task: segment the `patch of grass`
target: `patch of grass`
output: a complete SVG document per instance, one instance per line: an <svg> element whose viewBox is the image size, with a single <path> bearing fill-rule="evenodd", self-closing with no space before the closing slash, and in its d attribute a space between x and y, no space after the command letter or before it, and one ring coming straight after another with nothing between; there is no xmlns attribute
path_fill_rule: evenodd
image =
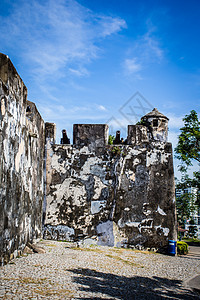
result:
<svg viewBox="0 0 200 300"><path fill-rule="evenodd" d="M136 253L142 253L147 255L152 254L159 254L153 251L141 250L137 250L133 249L132 251L134 251Z"/></svg>
<svg viewBox="0 0 200 300"><path fill-rule="evenodd" d="M119 253L122 253L128 249L120 248L115 248L115 247L111 250Z"/></svg>
<svg viewBox="0 0 200 300"><path fill-rule="evenodd" d="M17 279L18 280L23 284L23 283L28 284L42 284L47 283L45 282L49 279L47 278L35 278L29 277L26 277Z"/></svg>
<svg viewBox="0 0 200 300"><path fill-rule="evenodd" d="M57 240L57 242L58 242L71 243L72 243L72 242L65 240Z"/></svg>
<svg viewBox="0 0 200 300"><path fill-rule="evenodd" d="M89 247L92 248L93 248L98 246L95 244L90 244Z"/></svg>
<svg viewBox="0 0 200 300"><path fill-rule="evenodd" d="M10 278L4 277L0 277L1 280L12 281L16 281L16 278L8 277Z"/></svg>
<svg viewBox="0 0 200 300"><path fill-rule="evenodd" d="M42 296L59 296L63 295L65 297L62 299L66 299L66 296L69 300L69 296L71 299L73 296L72 291L67 289L62 289L56 290L42 287L44 288L40 289L34 289L34 293L36 293Z"/></svg>
<svg viewBox="0 0 200 300"><path fill-rule="evenodd" d="M19 283L26 284L43 284L47 282L48 281L50 280L47 278L40 278L24 277L15 278L9 277L10 278L3 277L5 278L0 278L7 281L16 281L14 282L18 281Z"/></svg>
<svg viewBox="0 0 200 300"><path fill-rule="evenodd" d="M113 252L121 254L120 253L122 254L127 252L125 251L129 251L128 255L130 256L131 255L131 257L136 257L133 255L132 254L134 254L134 250L129 248L126 249L122 248L115 248L111 249L111 254ZM131 252L133 253L130 253Z"/></svg>
<svg viewBox="0 0 200 300"><path fill-rule="evenodd" d="M89 248L83 248L73 247L72 250L85 251L90 252L94 252L104 254L106 256L114 258L118 257L119 256L115 256L111 253L121 254L126 253L124 252L129 251L130 254L126 254L130 257L133 258L136 257L132 254L137 253L142 253L146 255L156 254L158 254L153 251L136 250L134 249L114 248L110 248L105 250L105 251L99 248L93 248L95 247ZM123 261L129 263L130 263L130 261L126 260ZM106 252L106 250L109 253L108 255ZM121 260L123 260L122 258ZM131 252L133 253L130 253ZM120 261L120 258L119 259Z"/></svg>
<svg viewBox="0 0 200 300"><path fill-rule="evenodd" d="M84 251L86 249L76 247L73 247L69 249L75 250Z"/></svg>
<svg viewBox="0 0 200 300"><path fill-rule="evenodd" d="M112 258L119 261L132 266L142 268L145 267L141 265L136 263L129 260L126 260L118 256L113 255L109 254L104 255L110 258Z"/></svg>
<svg viewBox="0 0 200 300"><path fill-rule="evenodd" d="M127 251L131 252L147 254L159 254L155 252L156 251L146 250L141 250L129 248L118 248L114 247L113 250L121 252Z"/></svg>
<svg viewBox="0 0 200 300"><path fill-rule="evenodd" d="M44 246L51 247L57 247L57 245L53 244L47 244Z"/></svg>
<svg viewBox="0 0 200 300"><path fill-rule="evenodd" d="M85 251L90 252L103 253L105 252L97 248L82 248L78 247L80 248L76 247L70 248L73 250Z"/></svg>
<svg viewBox="0 0 200 300"><path fill-rule="evenodd" d="M200 240L195 238L184 238L181 240L187 243L194 243L195 245L199 245L200 247Z"/></svg>

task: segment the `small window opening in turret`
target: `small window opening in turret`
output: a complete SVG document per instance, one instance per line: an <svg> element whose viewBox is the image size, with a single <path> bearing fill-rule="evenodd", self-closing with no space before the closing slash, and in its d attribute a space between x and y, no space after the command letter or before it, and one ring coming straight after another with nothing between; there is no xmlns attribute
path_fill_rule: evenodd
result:
<svg viewBox="0 0 200 300"><path fill-rule="evenodd" d="M62 132L61 144L70 144L70 140L67 135L67 133L65 129L63 129Z"/></svg>
<svg viewBox="0 0 200 300"><path fill-rule="evenodd" d="M31 109L29 105L28 105L26 109L26 113L32 112L31 111Z"/></svg>
<svg viewBox="0 0 200 300"><path fill-rule="evenodd" d="M153 121L153 127L158 127L158 121L159 120L155 119Z"/></svg>

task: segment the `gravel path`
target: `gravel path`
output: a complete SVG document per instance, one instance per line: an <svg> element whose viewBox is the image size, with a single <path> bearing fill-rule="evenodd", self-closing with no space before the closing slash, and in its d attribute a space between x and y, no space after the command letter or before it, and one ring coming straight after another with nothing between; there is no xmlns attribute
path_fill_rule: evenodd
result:
<svg viewBox="0 0 200 300"><path fill-rule="evenodd" d="M32 254L15 259L5 266L0 268L0 299L200 299L198 295L193 293L184 282L196 274L200 273L200 259L189 257L171 257L153 253L122 249L104 247L74 248L72 243L49 241L42 241L38 244L46 250L46 254Z"/></svg>

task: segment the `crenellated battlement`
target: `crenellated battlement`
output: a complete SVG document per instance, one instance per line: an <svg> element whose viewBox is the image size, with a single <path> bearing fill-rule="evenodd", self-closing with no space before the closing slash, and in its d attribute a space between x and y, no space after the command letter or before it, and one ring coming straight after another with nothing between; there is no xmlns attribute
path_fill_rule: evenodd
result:
<svg viewBox="0 0 200 300"><path fill-rule="evenodd" d="M50 239L82 241L87 244L96 244L123 247L139 245L146 247L161 248L167 245L169 239L176 239L175 197L172 146L167 142L168 124L168 118L163 115L156 109L144 116L138 124L128 126L128 136L123 141L118 130L113 145L108 145L109 133L109 128L107 124L73 124L73 144L71 145L65 129L60 144L55 144L56 126L53 122L45 124L34 103L27 100L27 89L7 55L0 54L0 98L1 102L0 117L0 183L0 208L1 212L0 227L0 257L3 264L23 250L27 242L42 237ZM42 233L42 217L44 229Z"/></svg>
<svg viewBox="0 0 200 300"><path fill-rule="evenodd" d="M167 142L168 130L168 118L161 114L155 107L152 112L142 117L140 124L132 125L128 125L128 134L126 139L122 142L120 138L120 131L116 132L115 144L133 145L137 145L142 143L159 141L160 142ZM82 147L89 146L91 150L97 148L101 147L105 147L108 143L109 135L109 126L106 124L73 124L73 145ZM55 141L56 131L56 127L54 123L46 123L47 135L51 135L51 139ZM62 144L70 144L68 138L66 143L62 142ZM66 130L62 130L64 131L67 139Z"/></svg>

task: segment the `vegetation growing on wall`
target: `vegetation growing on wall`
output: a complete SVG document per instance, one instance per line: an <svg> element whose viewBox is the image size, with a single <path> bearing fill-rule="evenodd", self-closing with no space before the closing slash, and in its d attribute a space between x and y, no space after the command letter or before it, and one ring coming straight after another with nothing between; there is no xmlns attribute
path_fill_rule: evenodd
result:
<svg viewBox="0 0 200 300"><path fill-rule="evenodd" d="M109 145L113 145L113 142L115 138L113 135L109 135L108 143Z"/></svg>

